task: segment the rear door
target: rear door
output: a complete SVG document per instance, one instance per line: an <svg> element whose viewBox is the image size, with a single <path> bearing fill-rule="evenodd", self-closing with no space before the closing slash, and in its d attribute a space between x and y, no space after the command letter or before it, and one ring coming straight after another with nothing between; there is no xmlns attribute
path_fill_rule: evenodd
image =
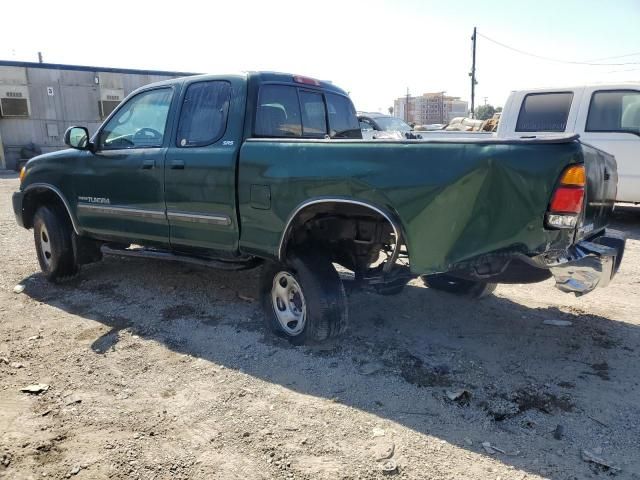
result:
<svg viewBox="0 0 640 480"><path fill-rule="evenodd" d="M186 83L181 96L174 136L167 152L165 167L165 199L170 231L170 240L173 250L193 252L199 250L214 251L219 255L231 255L237 251L239 231L236 210L236 194L235 190L236 162L241 140L244 115L246 83L242 77L193 80Z"/></svg>
<svg viewBox="0 0 640 480"><path fill-rule="evenodd" d="M579 132L583 141L609 153L615 156L619 175L617 201L640 202L640 89L634 88L606 89L591 87L585 91L585 98L584 105L578 120Z"/></svg>

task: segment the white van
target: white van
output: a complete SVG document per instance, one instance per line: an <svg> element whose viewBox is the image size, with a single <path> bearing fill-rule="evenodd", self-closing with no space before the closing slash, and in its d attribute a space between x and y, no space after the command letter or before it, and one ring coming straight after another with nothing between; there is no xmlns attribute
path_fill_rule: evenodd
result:
<svg viewBox="0 0 640 480"><path fill-rule="evenodd" d="M504 107L497 132L498 138L508 138L528 136L537 136L562 132L577 133L582 141L614 155L617 161L619 178L617 196L617 201L640 203L640 83L626 83L613 85L599 85L578 87L515 91L511 93Z"/></svg>

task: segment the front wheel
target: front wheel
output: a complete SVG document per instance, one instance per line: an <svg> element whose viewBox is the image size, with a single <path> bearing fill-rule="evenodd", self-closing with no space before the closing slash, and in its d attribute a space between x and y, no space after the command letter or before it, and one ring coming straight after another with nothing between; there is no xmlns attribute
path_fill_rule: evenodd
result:
<svg viewBox="0 0 640 480"><path fill-rule="evenodd" d="M297 345L316 343L338 336L346 330L348 315L347 304L344 286L330 259L322 256L299 255L291 257L287 263L269 262L263 268L261 284L261 292L266 324L271 331Z"/></svg>
<svg viewBox="0 0 640 480"><path fill-rule="evenodd" d="M457 278L446 274L436 274L432 275L425 275L421 276L423 282L427 287L466 297L478 299L489 295L497 288L497 283L483 282Z"/></svg>
<svg viewBox="0 0 640 480"><path fill-rule="evenodd" d="M78 267L73 250L72 241L72 231L69 219L64 210L57 206L42 206L36 211L33 222L35 246L39 263L42 271L49 281L55 281L72 276L78 271Z"/></svg>

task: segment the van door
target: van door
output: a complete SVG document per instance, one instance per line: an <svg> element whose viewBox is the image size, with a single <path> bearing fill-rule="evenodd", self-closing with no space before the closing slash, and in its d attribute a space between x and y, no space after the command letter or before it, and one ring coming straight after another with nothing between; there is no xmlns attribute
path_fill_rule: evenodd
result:
<svg viewBox="0 0 640 480"><path fill-rule="evenodd" d="M236 210L236 162L242 136L245 103L244 84L239 78L221 78L209 80L196 80L186 83L180 101L179 115L173 140L167 152L165 168L165 199L170 231L170 240L172 248L177 251L206 254L214 251L216 255L231 256L237 251L239 232Z"/></svg>
<svg viewBox="0 0 640 480"><path fill-rule="evenodd" d="M640 202L640 89L636 88L604 89L596 87L590 87L585 92L584 109L578 124L581 128L580 134L583 141L609 153L615 156L618 173L618 187L616 199L621 202Z"/></svg>

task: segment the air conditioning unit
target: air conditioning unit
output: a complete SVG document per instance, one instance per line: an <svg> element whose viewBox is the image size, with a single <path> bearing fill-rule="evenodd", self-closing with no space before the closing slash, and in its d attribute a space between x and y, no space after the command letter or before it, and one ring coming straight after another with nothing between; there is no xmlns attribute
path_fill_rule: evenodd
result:
<svg viewBox="0 0 640 480"><path fill-rule="evenodd" d="M28 87L24 85L0 85L0 116L5 117L30 117L30 103Z"/></svg>
<svg viewBox="0 0 640 480"><path fill-rule="evenodd" d="M104 119L110 115L113 111L120 103L124 98L124 89L118 89L100 88L100 94L99 109L101 118Z"/></svg>

